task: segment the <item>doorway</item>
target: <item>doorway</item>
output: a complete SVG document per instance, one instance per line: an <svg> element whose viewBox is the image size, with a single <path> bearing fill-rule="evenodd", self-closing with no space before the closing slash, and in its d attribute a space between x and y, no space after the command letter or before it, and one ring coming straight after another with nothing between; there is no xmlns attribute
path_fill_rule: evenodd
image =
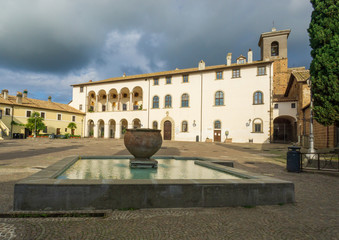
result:
<svg viewBox="0 0 339 240"><path fill-rule="evenodd" d="M221 130L214 130L214 142L221 142Z"/></svg>
<svg viewBox="0 0 339 240"><path fill-rule="evenodd" d="M172 124L171 122L167 120L167 121L164 122L164 140L171 140L172 128Z"/></svg>

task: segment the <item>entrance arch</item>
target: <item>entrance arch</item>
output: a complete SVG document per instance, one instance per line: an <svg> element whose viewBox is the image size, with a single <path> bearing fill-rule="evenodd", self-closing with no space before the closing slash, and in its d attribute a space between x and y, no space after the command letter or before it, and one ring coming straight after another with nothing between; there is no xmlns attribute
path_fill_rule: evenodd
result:
<svg viewBox="0 0 339 240"><path fill-rule="evenodd" d="M116 127L116 123L115 120L111 119L109 122L109 138L115 138Z"/></svg>
<svg viewBox="0 0 339 240"><path fill-rule="evenodd" d="M122 119L120 122L121 130L120 128L121 132L121 136L122 140L124 137L124 133L125 135L126 130L128 127L128 123L126 119Z"/></svg>
<svg viewBox="0 0 339 240"><path fill-rule="evenodd" d="M141 128L141 123L140 119L137 118L133 120L133 127L134 129Z"/></svg>
<svg viewBox="0 0 339 240"><path fill-rule="evenodd" d="M105 125L103 120L99 120L97 124L98 128L97 131L98 129L98 138L104 138L104 127Z"/></svg>
<svg viewBox="0 0 339 240"><path fill-rule="evenodd" d="M94 135L94 121L92 120L88 120L88 137L93 137Z"/></svg>
<svg viewBox="0 0 339 240"><path fill-rule="evenodd" d="M289 116L280 116L276 118L275 118L273 122L274 127L273 136L273 142L283 143L296 142L297 142L297 125L296 121L293 117Z"/></svg>

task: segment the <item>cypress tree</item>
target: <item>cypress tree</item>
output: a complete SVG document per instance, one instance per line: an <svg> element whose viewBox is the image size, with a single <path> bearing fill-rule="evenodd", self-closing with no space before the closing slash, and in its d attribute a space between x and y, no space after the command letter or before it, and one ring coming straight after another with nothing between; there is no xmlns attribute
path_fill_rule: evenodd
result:
<svg viewBox="0 0 339 240"><path fill-rule="evenodd" d="M339 13L339 0L311 0L314 9L308 31L310 39L310 45L312 49L311 54L313 59L310 66L310 73L311 77L314 108L314 117L316 121L325 126L329 126L333 124L338 124L339 102L338 71L339 72L338 64L339 54Z"/></svg>

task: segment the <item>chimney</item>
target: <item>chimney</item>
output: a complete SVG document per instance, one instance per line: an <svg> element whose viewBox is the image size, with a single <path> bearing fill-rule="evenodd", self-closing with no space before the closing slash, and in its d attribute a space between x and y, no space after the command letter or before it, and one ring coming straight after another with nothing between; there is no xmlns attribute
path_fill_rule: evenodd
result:
<svg viewBox="0 0 339 240"><path fill-rule="evenodd" d="M232 61L232 53L228 53L227 56L227 66L230 66Z"/></svg>
<svg viewBox="0 0 339 240"><path fill-rule="evenodd" d="M7 100L8 100L8 91L9 90L6 89L2 90L2 94L4 99Z"/></svg>
<svg viewBox="0 0 339 240"><path fill-rule="evenodd" d="M205 62L202 60L201 60L198 65L198 70L204 70L205 68Z"/></svg>
<svg viewBox="0 0 339 240"><path fill-rule="evenodd" d="M253 61L253 53L251 49L249 49L248 54L248 58L247 56L248 63L252 63Z"/></svg>
<svg viewBox="0 0 339 240"><path fill-rule="evenodd" d="M52 97L50 95L48 98L48 102L52 102Z"/></svg>
<svg viewBox="0 0 339 240"><path fill-rule="evenodd" d="M126 73L125 74L124 72L123 77L126 77Z"/></svg>
<svg viewBox="0 0 339 240"><path fill-rule="evenodd" d="M27 97L28 92L26 88L23 92L23 97L26 98L27 98Z"/></svg>
<svg viewBox="0 0 339 240"><path fill-rule="evenodd" d="M16 101L18 104L22 104L22 93L21 92L17 92L16 99Z"/></svg>

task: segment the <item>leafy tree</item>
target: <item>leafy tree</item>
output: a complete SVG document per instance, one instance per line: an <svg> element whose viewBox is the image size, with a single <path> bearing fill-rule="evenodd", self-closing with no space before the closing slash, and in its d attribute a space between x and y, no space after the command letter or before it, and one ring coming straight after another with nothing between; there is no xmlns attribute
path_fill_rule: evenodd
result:
<svg viewBox="0 0 339 240"><path fill-rule="evenodd" d="M312 19L308 30L310 38L310 45L312 49L311 54L313 59L310 66L310 72L312 84L312 89L314 104L314 118L321 124L325 126L329 126L335 123L338 124L339 102L338 71L339 51L339 13L339 0L311 0L314 9L312 13Z"/></svg>
<svg viewBox="0 0 339 240"><path fill-rule="evenodd" d="M71 129L72 135L74 135L74 130L77 128L76 123L72 122L70 122L67 127L67 128Z"/></svg>
<svg viewBox="0 0 339 240"><path fill-rule="evenodd" d="M33 112L29 118L27 120L27 124L24 126L28 129L33 132L35 131L35 125L36 127L36 134L37 134L41 131L39 130L44 130L46 126L45 125L43 121L43 119L38 112Z"/></svg>

